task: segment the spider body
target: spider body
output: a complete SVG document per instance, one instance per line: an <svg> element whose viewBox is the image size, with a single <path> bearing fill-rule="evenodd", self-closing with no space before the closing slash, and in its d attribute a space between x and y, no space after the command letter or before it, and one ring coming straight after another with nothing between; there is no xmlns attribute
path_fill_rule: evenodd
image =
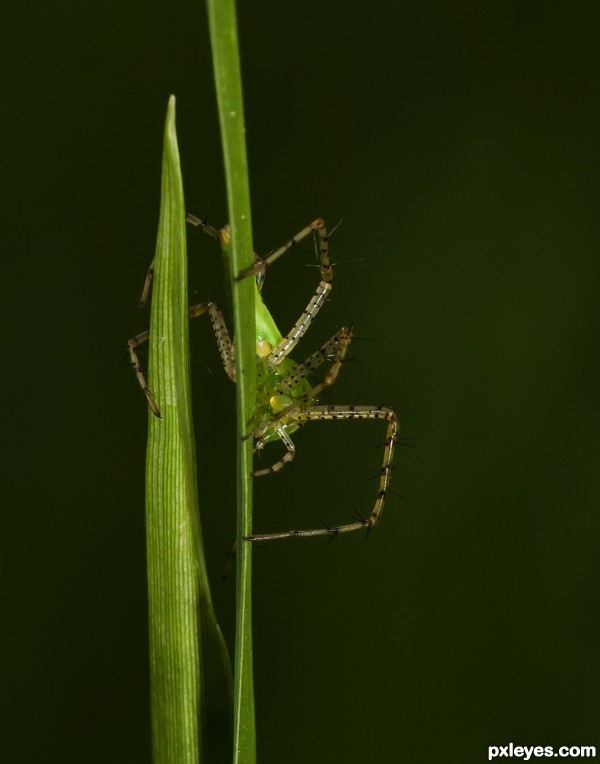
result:
<svg viewBox="0 0 600 764"><path fill-rule="evenodd" d="M291 385L284 385L285 381L296 376L299 366L293 359L287 357L278 366L273 368L269 366L268 360L257 353L257 383L256 402L253 425L255 429L266 423L267 427L262 432L261 439L264 444L281 439L281 429L288 437L302 426L293 414L289 414L278 420L277 425L271 424L272 418L282 412L299 399L314 402L310 395L311 386L306 378L300 379Z"/></svg>
<svg viewBox="0 0 600 764"><path fill-rule="evenodd" d="M256 256L254 265L237 275L237 280L253 276L256 280L256 371L257 389L252 431L245 436L253 439L255 453L261 451L267 444L280 441L286 449L281 458L270 466L255 470L253 475L257 477L278 472L295 457L295 447L291 437L305 422L316 421L379 419L388 422L376 499L372 511L367 517L358 516L353 522L314 529L257 534L244 538L248 541L254 541L339 534L362 529L371 530L379 521L390 482L394 451L398 440L399 424L395 412L387 406L317 405L321 393L335 382L352 340L352 329L344 327L302 363L295 362L290 355L320 310L332 288L333 274L328 252L328 238L324 221L319 217L278 249L263 259ZM314 294L299 319L285 336L281 334L261 295L265 272L277 259L294 247L297 243L311 234L315 235L319 255L320 281ZM204 302L189 308L190 319L208 312L226 374L235 382L235 348L221 312L214 302ZM137 356L137 347L148 339L148 332L144 332L128 341L129 354L134 371L153 413L160 418L160 411L146 384ZM228 244L230 236L228 226L218 230L189 214L187 220L223 244ZM329 369L315 385L309 381L323 363L330 363ZM141 303L146 303L153 272L151 267L146 278Z"/></svg>

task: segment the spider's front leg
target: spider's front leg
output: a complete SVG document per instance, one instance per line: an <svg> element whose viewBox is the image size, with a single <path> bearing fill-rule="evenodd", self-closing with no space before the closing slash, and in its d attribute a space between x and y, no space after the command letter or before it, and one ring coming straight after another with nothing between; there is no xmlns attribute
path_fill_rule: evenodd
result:
<svg viewBox="0 0 600 764"><path fill-rule="evenodd" d="M276 260L296 246L301 241L311 234L316 234L318 241L319 264L321 278L314 295L298 320L285 337L276 345L272 349L268 359L270 365L277 366L290 353L307 330L326 300L333 286L333 271L329 256L329 241L325 224L323 218L317 218L284 244L268 256L261 258L255 255L256 261L254 265L243 271L235 278L239 280L254 275L259 278ZM259 280L259 287L263 282Z"/></svg>
<svg viewBox="0 0 600 764"><path fill-rule="evenodd" d="M221 242L222 232L209 225L201 219L187 212L186 217L186 222L202 229L206 235ZM146 273L145 279L139 304L140 309L146 306L154 276L154 259L153 259Z"/></svg>

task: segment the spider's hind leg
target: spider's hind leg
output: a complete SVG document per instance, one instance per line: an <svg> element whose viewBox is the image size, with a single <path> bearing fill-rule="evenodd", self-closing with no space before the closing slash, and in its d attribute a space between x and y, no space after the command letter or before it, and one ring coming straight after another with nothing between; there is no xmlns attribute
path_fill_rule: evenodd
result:
<svg viewBox="0 0 600 764"><path fill-rule="evenodd" d="M370 530L379 522L390 483L395 447L398 440L399 424L396 414L392 409L382 406L354 406L340 405L318 406L309 406L296 415L299 422L330 420L373 419L385 420L388 422L382 466L379 471L379 484L374 506L369 516L365 518L360 517L356 521L336 526L328 526L315 529L299 530L260 534L243 537L248 541L260 541L287 538L307 537L327 535L331 536L363 529Z"/></svg>

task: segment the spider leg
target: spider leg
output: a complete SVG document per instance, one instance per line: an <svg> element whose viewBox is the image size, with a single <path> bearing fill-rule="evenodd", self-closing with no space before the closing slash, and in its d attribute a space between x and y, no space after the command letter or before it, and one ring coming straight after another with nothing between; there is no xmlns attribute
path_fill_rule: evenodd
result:
<svg viewBox="0 0 600 764"><path fill-rule="evenodd" d="M190 213L186 213L186 221L195 226L201 228L203 232L215 239L221 243L227 243L230 238L229 226L227 225L220 229L216 229L208 225L206 222ZM264 268L263 261L256 253L252 253L256 264L252 267L256 268L256 278L259 291L261 291L264 283Z"/></svg>
<svg viewBox="0 0 600 764"><path fill-rule="evenodd" d="M220 242L221 236L219 230L207 224L205 221L190 213L186 213L186 222L187 222L194 226L202 229L204 233L215 239Z"/></svg>
<svg viewBox="0 0 600 764"><path fill-rule="evenodd" d="M147 330L128 340L128 351L132 368L140 386L154 415L160 419L161 415L157 405L147 385L143 371L140 365L138 356L136 351L139 346L147 341L149 337L149 331Z"/></svg>
<svg viewBox="0 0 600 764"><path fill-rule="evenodd" d="M144 308L148 300L149 295L154 275L154 265L155 259L153 258L150 265L147 270L142 291L139 302L139 307L140 309Z"/></svg>
<svg viewBox="0 0 600 764"><path fill-rule="evenodd" d="M208 312L210 318L225 371L231 380L235 382L235 349L228 332L222 313L214 302L206 302L192 306L188 309L189 317L194 318ZM128 350L130 361L136 377L154 415L160 418L161 414L152 394L149 389L138 358L137 349L149 339L149 331L145 330L128 341Z"/></svg>
<svg viewBox="0 0 600 764"><path fill-rule="evenodd" d="M378 490L373 508L369 516L350 523L313 529L259 534L243 537L248 541L261 541L288 538L307 537L327 535L332 536L357 530L365 529L369 531L379 522L390 483L393 458L396 444L398 440L399 424L396 414L392 409L382 406L356 406L331 405L327 406L310 406L298 413L297 418L299 422L318 420L380 419L388 422L383 459L380 471Z"/></svg>
<svg viewBox="0 0 600 764"><path fill-rule="evenodd" d="M285 337L272 350L268 357L269 364L275 366L282 362L302 337L323 305L333 285L333 271L329 256L328 234L323 219L317 218L284 244L272 253L264 258L254 254L255 263L249 268L244 270L236 277L238 281L252 275L256 276L259 292L262 288L266 269L297 244L312 233L316 233L318 237L319 262L321 278L314 295L298 320ZM185 217L187 221L201 228L204 232L222 242L227 241L230 234L227 226L219 230L210 227L200 219L188 213Z"/></svg>
<svg viewBox="0 0 600 764"><path fill-rule="evenodd" d="M318 236L318 248L321 279L312 298L299 318L285 337L272 350L268 358L268 363L276 367L290 353L308 329L310 325L324 304L333 287L333 270L329 258L329 252L328 237L324 221L320 217L308 226L285 245L264 260L265 267L286 252L302 238L312 231L316 232Z"/></svg>
<svg viewBox="0 0 600 764"><path fill-rule="evenodd" d="M271 366L276 366L287 356L307 330L316 315L323 305L333 285L333 271L329 256L328 234L323 219L317 218L279 248L269 255L262 259L255 256L256 261L254 265L240 273L235 280L240 280L254 274L258 277L263 272L279 258L312 233L316 233L318 237L319 262L321 278L314 295L298 320L285 337L272 350L268 357L268 361ZM259 282L259 288L263 285Z"/></svg>
<svg viewBox="0 0 600 764"><path fill-rule="evenodd" d="M186 217L186 222L200 228L208 235L216 240L220 240L220 232L212 226L210 226L201 219L187 212ZM155 260L153 259L146 273L145 279L139 304L140 308L142 308L146 305L154 276L154 264Z"/></svg>
<svg viewBox="0 0 600 764"><path fill-rule="evenodd" d="M230 336L222 313L218 307L214 302L206 302L189 307L189 317L194 318L208 311L225 372L230 379L234 382L236 381L235 368L235 348Z"/></svg>
<svg viewBox="0 0 600 764"><path fill-rule="evenodd" d="M336 356L342 342L347 339L348 329L344 327L340 330L318 350L302 363L295 368L293 372L279 382L276 389L278 393L286 393L297 384L300 380L304 379L314 372L325 361L330 360Z"/></svg>
<svg viewBox="0 0 600 764"><path fill-rule="evenodd" d="M283 427L280 426L276 428L279 437L287 448L287 451L281 459L274 463L271 467L258 470L256 470L252 473L254 478L255 477L276 473L281 470L287 463L291 462L295 455L295 447L291 439ZM264 444L260 441L256 444L254 451L261 450ZM262 443L261 445L257 444Z"/></svg>
<svg viewBox="0 0 600 764"><path fill-rule="evenodd" d="M263 271L284 254L313 232L317 232L320 240L319 247L321 277L323 281L332 282L332 269L328 255L328 237L323 219L317 218L279 248L267 256L259 260L252 266L242 271L236 278L238 281L253 275L262 270Z"/></svg>

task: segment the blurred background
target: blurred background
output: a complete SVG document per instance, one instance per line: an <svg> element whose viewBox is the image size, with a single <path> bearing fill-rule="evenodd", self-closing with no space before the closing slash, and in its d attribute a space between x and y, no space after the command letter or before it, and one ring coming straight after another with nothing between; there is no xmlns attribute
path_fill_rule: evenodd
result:
<svg viewBox="0 0 600 764"><path fill-rule="evenodd" d="M270 543L255 548L254 619L258 751L260 764L363 761L470 764L486 760L488 745L598 745L600 482L598 476L598 197L599 62L595 5L505 2L283 3L240 3L239 17L256 252L267 254L318 215L339 226L331 243L336 285L330 300L294 355L301 361L344 324L360 335L329 401L394 406L411 446L399 447L393 489L380 526L370 535ZM163 123L169 94L175 95L187 208L219 226L228 218L205 11L201 2L65 3L11 4L3 23L2 205L4 506L2 537L3 760L117 764L150 761L144 522L146 405L123 359L127 338L143 330L149 315L136 309L144 273L153 254L158 217ZM298 432L296 461L281 474L256 482L255 528L264 532L346 521L350 512L370 513L385 426L378 422L324 423ZM191 326L194 399L206 550L218 618L231 648L234 640L235 582L219 580L234 533L234 389L224 374L207 320ZM283 332L292 326L318 283L314 248L309 241L270 271L263 294ZM190 301L216 300L228 310L218 251L201 232L189 230Z"/></svg>

